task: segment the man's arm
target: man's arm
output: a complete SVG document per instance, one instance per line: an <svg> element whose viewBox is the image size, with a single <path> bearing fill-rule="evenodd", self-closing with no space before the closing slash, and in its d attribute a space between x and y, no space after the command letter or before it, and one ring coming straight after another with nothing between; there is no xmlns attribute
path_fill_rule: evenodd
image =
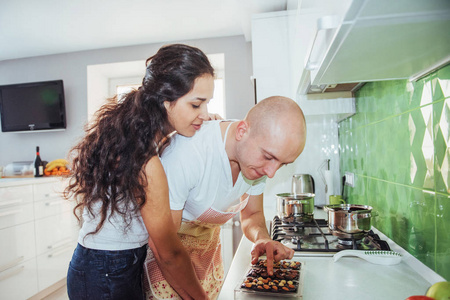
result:
<svg viewBox="0 0 450 300"><path fill-rule="evenodd" d="M259 257L265 253L267 257L267 269L269 274L273 275L273 260L278 261L284 259L291 259L295 251L271 239L267 229L263 208L263 194L259 195L253 195L249 196L249 200L247 205L244 210L241 211L241 223L242 229L246 237L255 244L251 254L252 254L252 264L256 263ZM247 195L243 195L241 199L245 199Z"/></svg>
<svg viewBox="0 0 450 300"><path fill-rule="evenodd" d="M176 230L178 231L181 225L182 219L182 210L171 210L173 222L174 222Z"/></svg>

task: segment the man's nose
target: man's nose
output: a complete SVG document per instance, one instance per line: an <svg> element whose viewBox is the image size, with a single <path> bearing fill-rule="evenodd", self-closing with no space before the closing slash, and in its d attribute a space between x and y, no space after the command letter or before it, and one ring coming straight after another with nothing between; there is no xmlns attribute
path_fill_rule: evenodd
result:
<svg viewBox="0 0 450 300"><path fill-rule="evenodd" d="M270 178L273 178L274 175L281 165L281 164L274 160L271 160L267 165L264 170L266 175Z"/></svg>

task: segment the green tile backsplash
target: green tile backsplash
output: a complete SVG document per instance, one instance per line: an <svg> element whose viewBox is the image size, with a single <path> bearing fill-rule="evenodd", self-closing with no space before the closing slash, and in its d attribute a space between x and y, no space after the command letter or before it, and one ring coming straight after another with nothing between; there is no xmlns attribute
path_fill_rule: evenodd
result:
<svg viewBox="0 0 450 300"><path fill-rule="evenodd" d="M355 188L345 186L345 194L349 203L371 205L379 215L373 218L373 225L421 261L446 279L450 280L450 131L450 64L416 82L401 80L367 83L356 93L356 114L340 122L339 127L340 161L342 176L346 171L355 173Z"/></svg>

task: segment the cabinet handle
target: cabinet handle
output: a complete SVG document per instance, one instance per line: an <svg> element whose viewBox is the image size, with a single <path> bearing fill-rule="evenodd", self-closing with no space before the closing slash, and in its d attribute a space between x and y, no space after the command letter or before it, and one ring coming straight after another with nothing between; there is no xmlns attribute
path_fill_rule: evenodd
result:
<svg viewBox="0 0 450 300"><path fill-rule="evenodd" d="M46 202L45 205L47 206L51 206L60 204L65 202L65 200L55 200L57 201Z"/></svg>
<svg viewBox="0 0 450 300"><path fill-rule="evenodd" d="M0 267L0 272L2 272L13 267L17 266L20 262L24 260L24 256L21 256L1 266Z"/></svg>
<svg viewBox="0 0 450 300"><path fill-rule="evenodd" d="M4 201L0 202L0 206L6 206L14 204L19 204L23 202L23 200L21 199L17 199L19 200Z"/></svg>
<svg viewBox="0 0 450 300"><path fill-rule="evenodd" d="M48 253L48 258L50 258L58 256L70 250L74 250L76 248L69 246L67 246L61 249L62 250L55 251L49 254Z"/></svg>
<svg viewBox="0 0 450 300"><path fill-rule="evenodd" d="M316 40L319 34L319 32L326 30L335 29L339 26L339 17L334 15L332 16L326 16L322 17L317 20L317 29L314 38L313 42L308 55L308 59L305 66L305 69L309 70L313 70L317 68L318 66L318 62L313 62L311 61L311 57L313 53L314 46L316 45Z"/></svg>
<svg viewBox="0 0 450 300"><path fill-rule="evenodd" d="M48 193L44 194L45 199L46 198L55 197L59 197L59 194L55 192L51 193Z"/></svg>
<svg viewBox="0 0 450 300"><path fill-rule="evenodd" d="M70 244L72 244L72 240L71 238L67 238L67 239L62 240L52 245L50 245L46 248L50 249L53 249L64 246Z"/></svg>
<svg viewBox="0 0 450 300"><path fill-rule="evenodd" d="M16 268L5 274L0 274L0 281L2 281L19 273L23 271L24 270L24 266L23 265Z"/></svg>
<svg viewBox="0 0 450 300"><path fill-rule="evenodd" d="M4 217L5 216L17 214L23 212L23 209L16 209L18 210L13 210L0 213L0 217Z"/></svg>

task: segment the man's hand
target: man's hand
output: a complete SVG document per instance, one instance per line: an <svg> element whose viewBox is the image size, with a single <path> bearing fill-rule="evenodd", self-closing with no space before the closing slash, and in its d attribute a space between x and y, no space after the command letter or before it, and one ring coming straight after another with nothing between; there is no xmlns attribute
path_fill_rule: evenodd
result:
<svg viewBox="0 0 450 300"><path fill-rule="evenodd" d="M267 260L267 270L269 275L273 275L273 261L279 261L285 259L291 259L293 256L295 251L283 245L279 242L268 239L259 239L255 244L251 252L252 258L252 264L256 263L261 255L266 254Z"/></svg>

